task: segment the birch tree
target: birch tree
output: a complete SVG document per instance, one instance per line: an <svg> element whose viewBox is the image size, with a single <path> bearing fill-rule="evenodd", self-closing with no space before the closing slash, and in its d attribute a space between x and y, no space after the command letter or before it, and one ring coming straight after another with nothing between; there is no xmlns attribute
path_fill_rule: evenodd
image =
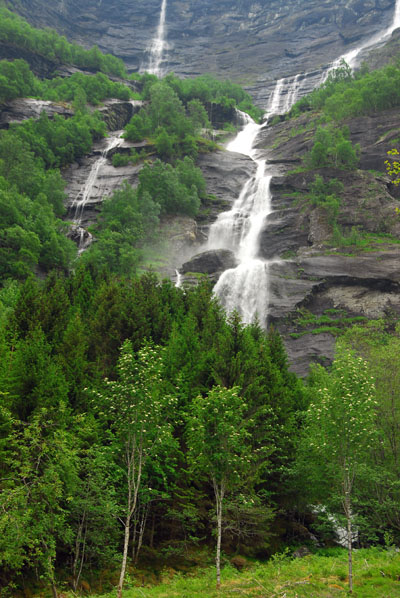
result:
<svg viewBox="0 0 400 598"><path fill-rule="evenodd" d="M377 439L375 425L375 410L376 406L374 381L369 374L366 362L360 357L356 357L352 352L341 349L329 373L320 366L314 373L315 394L305 417L305 424L300 447L299 458L303 472L313 494L322 501L325 507L339 515L337 507L339 504L346 521L346 536L348 555L349 591L353 591L353 571L352 554L354 506L354 499L357 494L361 477L367 471L371 461L371 453Z"/></svg>
<svg viewBox="0 0 400 598"><path fill-rule="evenodd" d="M245 468L250 462L249 447L246 443L248 436L247 429L249 422L244 420L246 405L238 394L240 390L236 387L228 389L217 385L205 397L199 396L193 401L187 423L187 439L189 451L189 460L193 471L205 475L211 481L214 492L217 530L216 563L216 570L217 590L221 586L220 572L223 507L226 494L234 488L240 486Z"/></svg>
<svg viewBox="0 0 400 598"><path fill-rule="evenodd" d="M100 415L108 418L115 453L122 469L125 500L124 514L121 519L124 530L124 536L122 560L117 596L121 598L125 578L132 520L137 508L139 492L142 486L144 470L150 459L157 460L159 453L164 452L167 444L172 451L175 445L172 435L172 427L168 420L168 412L176 406L176 399L163 393L162 376L163 360L161 348L147 345L134 357L131 343L127 341L123 344L118 365L118 381L106 380L104 391L95 393L94 401L101 410Z"/></svg>

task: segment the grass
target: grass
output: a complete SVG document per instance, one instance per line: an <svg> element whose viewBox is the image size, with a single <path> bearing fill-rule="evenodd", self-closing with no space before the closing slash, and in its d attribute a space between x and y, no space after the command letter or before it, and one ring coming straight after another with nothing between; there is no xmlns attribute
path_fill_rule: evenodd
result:
<svg viewBox="0 0 400 598"><path fill-rule="evenodd" d="M335 336L342 334L347 328L356 324L367 321L367 318L363 316L346 317L346 313L344 310L330 309L325 310L323 314L318 316L304 308L299 308L293 322L296 328L303 328L303 330L291 333L290 337L296 339L308 334L319 334L327 332Z"/></svg>
<svg viewBox="0 0 400 598"><path fill-rule="evenodd" d="M297 560L285 555L272 558L268 563L253 565L239 573L231 565L224 568L222 574L222 587L218 592L215 588L215 568L209 568L193 575L176 574L165 579L157 586L130 587L124 591L124 598L230 598L234 597L273 598L330 598L347 595L347 553L343 548L323 551ZM400 554L392 549L369 548L354 551L354 588L353 597L358 598L400 598ZM104 595L100 598L115 598L115 592Z"/></svg>

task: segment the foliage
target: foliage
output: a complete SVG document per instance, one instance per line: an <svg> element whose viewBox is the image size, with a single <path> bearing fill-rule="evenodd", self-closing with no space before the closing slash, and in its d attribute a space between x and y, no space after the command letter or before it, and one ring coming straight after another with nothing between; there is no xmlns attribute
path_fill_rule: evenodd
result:
<svg viewBox="0 0 400 598"><path fill-rule="evenodd" d="M0 36L3 42L40 55L57 63L73 64L79 67L123 77L126 73L125 68L122 61L109 54L105 55L101 53L97 46L87 50L80 46L68 42L66 38L49 29L36 29L30 25L22 18L3 7L0 7Z"/></svg>
<svg viewBox="0 0 400 598"><path fill-rule="evenodd" d="M0 293L0 372L2 408L0 418L1 493L16 488L3 525L9 525L3 537L9 560L2 578L3 585L18 580L18 571L23 571L25 580L34 574L35 566L57 586L58 570L69 567L72 587L88 577L91 568L101 567L123 551L120 519L126 507L126 443L134 426L140 426L150 434L165 426L173 432L173 441L163 442L145 459L138 505L147 512L142 539L145 550L153 546L166 559L165 546L187 552L199 538L210 539L212 520L208 515L211 498L209 483L187 466L187 443L182 425L198 396L214 398L221 417L227 417L233 406L220 401L215 386L243 384L243 390L232 398L229 390L221 393L239 405L229 415L250 431L242 462L246 464L246 477L250 477L249 488L257 483L254 507L249 499L228 507L223 526L229 526L224 544L236 546L239 539L242 549L251 551L255 532L259 551L266 551L274 519L270 506L272 495L279 506L284 476L282 464L293 460L293 434L287 421L300 406L299 387L293 375L288 373L284 355L276 336L267 337L256 326L244 327L237 319L228 323L206 284L184 292L150 274L128 280L80 263L68 277L53 273L43 281L10 282ZM37 495L38 506L26 496L23 473L36 464L36 450L29 448L26 433L40 428L40 445L45 451L36 474L38 487L51 498L50 504ZM8 521L35 518L32 535L41 527L50 541L44 562L33 546L28 526L19 541ZM138 400L144 411L150 409L149 424L159 415L153 401L163 403L161 422L147 429L143 412L138 410ZM140 528L141 510L132 515L132 535L135 520ZM128 550L137 549L138 536L132 536ZM267 443L275 448L273 452L258 450ZM120 198L121 206L131 217L124 197ZM128 198L133 191L123 188L120 193ZM122 369L120 346L124 344L124 364ZM257 516L265 522L264 528L256 525ZM238 520L238 535L231 526ZM47 464L53 468L45 475Z"/></svg>
<svg viewBox="0 0 400 598"><path fill-rule="evenodd" d="M319 126L316 131L314 138L314 143L309 158L309 163L312 168L318 168L331 167L347 169L353 169L357 167L360 150L359 145L353 146L349 138L349 131L347 127L340 128L328 125L324 127Z"/></svg>
<svg viewBox="0 0 400 598"><path fill-rule="evenodd" d="M165 160L172 160L177 157L188 156L195 158L197 154L204 146L201 141L203 135L207 136L207 131L211 126L213 111L221 111L226 114L226 120L230 119L236 106L240 109L247 111L257 118L261 117L261 112L252 105L250 96L238 86L229 82L221 82L208 75L203 75L194 79L180 79L171 73L161 81L147 75L142 78L144 100L148 100L148 104L132 117L126 128L125 137L131 141L138 142L146 138L150 138L154 140L158 155Z"/></svg>
<svg viewBox="0 0 400 598"><path fill-rule="evenodd" d="M191 409L187 424L187 439L189 451L188 457L194 471L201 475L205 474L212 483L215 497L215 506L217 522L217 550L216 554L217 580L217 587L220 587L220 568L222 529L222 520L225 495L234 489L238 490L243 484L243 476L250 462L248 446L246 440L249 436L247 428L250 422L243 418L246 406L238 393L238 388L226 389L219 387L214 387L205 397L199 396L192 402Z"/></svg>
<svg viewBox="0 0 400 598"><path fill-rule="evenodd" d="M19 97L25 97L33 95L39 92L40 83L30 70L29 66L23 59L19 59L12 61L0 60L0 103Z"/></svg>
<svg viewBox="0 0 400 598"><path fill-rule="evenodd" d="M385 161L386 169L387 173L392 179L393 184L397 186L400 184L400 161L395 157L399 155L399 151L395 148L388 151L389 159Z"/></svg>
<svg viewBox="0 0 400 598"><path fill-rule="evenodd" d="M324 115L337 121L359 116L380 112L400 105L399 85L400 77L400 69L398 65L389 65L371 72L366 69L362 69L353 75L348 66L344 63L336 70L330 73L325 83L297 103L292 109L291 113L295 115L306 109L321 110Z"/></svg>
<svg viewBox="0 0 400 598"><path fill-rule="evenodd" d="M351 593L353 587L352 568L352 546L353 538L352 525L357 516L357 500L362 505L362 496L360 492L360 478L368 476L368 471L372 466L372 449L377 447L377 437L375 427L375 388L365 363L361 357L356 357L347 350L340 349L329 374L321 367L315 369L312 376L313 390L313 397L305 416L305 422L300 445L299 458L300 466L307 481L313 498L323 503L322 511L328 509L331 514L343 513L346 521L346 538L349 554L349 588Z"/></svg>
<svg viewBox="0 0 400 598"><path fill-rule="evenodd" d="M363 327L355 327L344 336L344 342L368 361L370 373L374 376L376 387L376 425L380 435L380 445L374 452L374 459L377 465L376 472L370 479L366 489L372 499L369 511L373 528L378 530L381 535L384 529L399 541L400 523L397 507L399 496L399 467L400 461L398 451L400 436L400 402L398 372L399 348L399 334L398 325L394 331L388 330L386 321L374 321Z"/></svg>
<svg viewBox="0 0 400 598"><path fill-rule="evenodd" d="M124 544L121 571L117 595L121 597L125 578L130 535L131 521L137 510L139 493L144 483L144 475L150 459L154 468L163 476L162 462L164 467L172 462L172 455L175 445L172 434L171 418L176 400L163 392L162 377L162 357L160 348L154 348L148 345L140 350L136 359L133 354L132 345L126 341L122 347L117 369L119 379L115 381L105 380L105 392L96 392L94 401L95 409L110 427L112 448L118 462L124 473L124 483L125 491L121 506L122 516L125 520L124 531Z"/></svg>
<svg viewBox="0 0 400 598"><path fill-rule="evenodd" d="M323 175L316 175L310 189L311 192L310 199L314 206L318 206L323 207L326 211L332 224L335 225L338 214L339 214L340 202L338 195L342 192L344 188L342 183L336 179L332 178L325 181Z"/></svg>
<svg viewBox="0 0 400 598"><path fill-rule="evenodd" d="M75 109L84 109L87 102L97 105L106 98L117 98L123 100L129 100L132 94L128 87L121 83L111 81L103 72L91 75L80 73L75 73L67 78L58 77L41 80L34 76L26 60L19 59L12 61L0 60L0 103L8 101L18 97L39 97L44 100L49 100L54 102L65 101L74 103ZM79 103L77 98L81 98Z"/></svg>
<svg viewBox="0 0 400 598"><path fill-rule="evenodd" d="M171 580L165 575L159 585L144 588L148 598L183 598L187 596L194 598L201 598L206 595L211 598L227 598L233 595L259 598L263 596L284 595L288 598L329 598L346 590L346 551L342 549L325 549L304 558L291 559L287 555L265 563L255 564L240 572L227 564L222 571L222 586L218 591L212 587L214 571L210 568L199 571L195 575L175 574ZM394 550L360 549L354 554L355 566L359 572L357 591L357 598L376 598L380 596L392 596L398 598L400 594L397 579L397 555ZM143 589L136 587L127 591L126 598L140 598L143 594ZM104 598L111 598L112 594L107 594Z"/></svg>
<svg viewBox="0 0 400 598"><path fill-rule="evenodd" d="M145 164L139 174L139 184L136 190L126 182L113 195L102 203L100 216L94 230L97 242L85 252L81 259L87 264L95 264L97 268L105 266L113 272L133 276L142 258L144 246L156 240L160 216L167 214L187 214L195 217L200 205L200 198L205 196L205 182L200 169L196 167L191 159L187 157L183 160L178 160L175 168L158 160L151 165Z"/></svg>

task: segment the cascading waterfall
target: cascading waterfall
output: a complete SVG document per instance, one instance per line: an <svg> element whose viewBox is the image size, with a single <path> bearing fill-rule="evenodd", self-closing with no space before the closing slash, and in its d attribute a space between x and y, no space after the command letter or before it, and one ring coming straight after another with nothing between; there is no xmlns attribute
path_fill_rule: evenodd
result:
<svg viewBox="0 0 400 598"><path fill-rule="evenodd" d="M388 39L396 28L400 27L400 0L396 0L393 18L390 26L383 31L376 34L371 38L347 53L341 56L331 64L330 70L338 67L343 59L352 69L357 65L359 56L363 50L380 44Z"/></svg>
<svg viewBox="0 0 400 598"><path fill-rule="evenodd" d="M271 210L270 193L270 183L272 175L266 172L266 161L257 159L253 145L261 126L256 124L249 116L243 115L247 121L245 127L227 147L227 150L247 155L253 159L257 166L256 175L247 181L238 198L228 212L220 214L217 220L210 228L208 244L208 249L229 249L234 251L238 264L236 268L226 270L221 276L214 289L215 293L228 313L237 310L245 323L250 323L257 317L261 324L265 323L268 305L268 262L257 257L259 246L259 235L266 219Z"/></svg>
<svg viewBox="0 0 400 598"><path fill-rule="evenodd" d="M277 80L266 110L266 114L270 116L274 114L283 114L289 111L291 107L297 102L299 98L309 92L314 88L323 84L331 71L338 68L343 60L353 69L357 66L360 56L364 50L381 44L388 39L395 29L400 28L400 0L396 0L394 12L392 21L389 27L371 37L360 45L339 57L321 71L301 74L284 78Z"/></svg>
<svg viewBox="0 0 400 598"><path fill-rule="evenodd" d="M161 64L163 59L163 54L166 47L165 36L165 30L167 6L167 0L162 0L159 23L156 34L156 36L153 40L149 50L150 53L149 64L145 70L150 73L160 77L162 76Z"/></svg>
<svg viewBox="0 0 400 598"><path fill-rule="evenodd" d="M98 179L101 171L107 162L107 157L110 151L120 145L124 141L121 137L122 131L115 131L107 140L107 145L103 150L100 157L93 163L88 177L75 199L71 207L76 210L75 211L73 222L76 226L80 227L80 238L79 249L82 250L87 246L87 238L84 234L85 229L81 227L84 210L86 205L92 196L94 188L98 183Z"/></svg>
<svg viewBox="0 0 400 598"><path fill-rule="evenodd" d="M259 237L268 216L272 212L270 186L273 173L264 160L257 158L257 152L253 147L256 137L262 125L257 125L248 115L241 113L245 123L244 128L227 147L228 151L241 153L253 159L257 166L257 174L246 182L239 196L230 210L219 215L215 223L210 227L208 245L208 249L227 249L233 251L238 263L237 267L224 271L214 288L214 292L228 313L237 310L245 323L251 323L256 317L261 325L265 326L268 313L268 286L269 262L258 257L259 249ZM397 0L392 24L383 32L375 36L367 42L341 57L324 70L313 73L306 73L277 80L267 108L267 115L281 114L288 111L299 98L307 78L312 78L317 86L324 82L330 69L337 67L343 58L352 68L363 49L383 42L400 24L400 0Z"/></svg>

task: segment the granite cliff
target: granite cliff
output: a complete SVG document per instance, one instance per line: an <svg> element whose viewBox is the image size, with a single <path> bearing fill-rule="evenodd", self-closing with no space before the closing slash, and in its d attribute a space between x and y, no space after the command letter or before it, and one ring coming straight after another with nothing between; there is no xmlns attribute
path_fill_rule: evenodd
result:
<svg viewBox="0 0 400 598"><path fill-rule="evenodd" d="M209 72L238 81L249 90L260 105L265 107L275 80L300 73L315 73L335 59L389 24L393 14L394 0L288 0L284 3L277 1L215 0L168 0L166 22L167 61L164 66L180 75L189 76ZM49 3L38 0L9 1L9 6L37 26L52 27L72 40L87 46L97 44L103 50L123 58L130 69L137 70L147 63L147 51L157 29L161 0L107 0L87 0L83 3L76 0L55 0Z"/></svg>

